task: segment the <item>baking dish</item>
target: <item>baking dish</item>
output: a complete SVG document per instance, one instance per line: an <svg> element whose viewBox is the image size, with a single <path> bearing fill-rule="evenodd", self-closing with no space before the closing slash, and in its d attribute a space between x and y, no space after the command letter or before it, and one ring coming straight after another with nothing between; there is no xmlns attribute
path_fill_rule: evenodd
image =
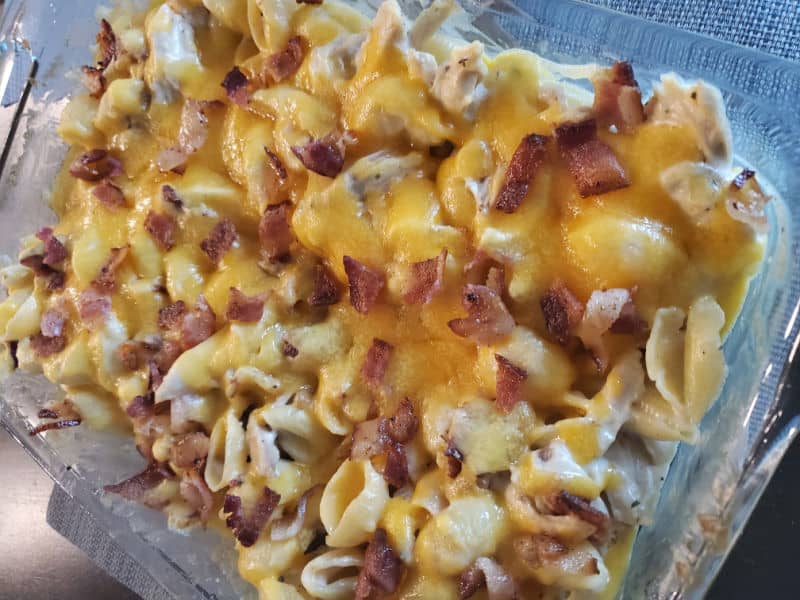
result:
<svg viewBox="0 0 800 600"><path fill-rule="evenodd" d="M468 38L480 37L492 48L518 44L561 62L609 61L622 57L633 61L645 89L659 73L673 69L684 76L705 78L720 87L727 100L739 152L774 187L767 261L753 283L741 317L725 345L731 373L720 400L705 419L699 444L681 449L669 477L655 524L641 532L623 596L637 598L694 597L704 592L797 428L790 409L781 404L781 375L793 351L795 309L798 301L793 224L798 212L793 199L800 157L790 142L796 138L796 109L791 107L800 79L796 65L577 3L554 1L533 3L465 2L475 28L456 24ZM56 6L36 1L6 3L2 26L5 36L2 50L3 120L10 134L2 157L0 251L12 254L20 232L37 228L47 221L46 193L65 148L54 138L55 125L68 93L77 83L68 74L89 58L85 45L94 35L93 6ZM98 519L133 557L170 591L179 596L231 597L246 591L234 576L228 577L223 547L211 532L182 536L165 530L162 516L106 497L97 492L103 484L139 470L134 446L122 435L77 430L31 439L26 434L31 419L50 391L43 381L17 373L3 388L3 421L57 481ZM408 1L407 7L412 17L418 3Z"/></svg>

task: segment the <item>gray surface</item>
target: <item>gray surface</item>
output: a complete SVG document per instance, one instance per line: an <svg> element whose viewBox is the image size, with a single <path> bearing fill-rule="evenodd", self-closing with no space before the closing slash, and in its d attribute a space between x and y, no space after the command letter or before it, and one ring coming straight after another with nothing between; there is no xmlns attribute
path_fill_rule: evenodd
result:
<svg viewBox="0 0 800 600"><path fill-rule="evenodd" d="M69 600L83 598L128 600L136 597L98 568L84 555L45 524L45 515L52 486L47 478L4 432L0 431L0 458L4 467L0 472L0 573L0 600L23 598L30 600L58 597ZM760 49L791 59L800 59L800 3L795 1L757 0L711 0L704 2L681 0L593 0L595 4L624 11L656 21L699 32ZM50 521L101 565L149 599L163 597L151 584L147 577L130 564L103 532L94 527L86 514L72 506L63 494L56 493L51 502ZM797 487L783 500L789 507L798 505ZM729 570L721 578L737 576ZM750 555L750 563L758 558ZM530 0L519 0L523 5Z"/></svg>

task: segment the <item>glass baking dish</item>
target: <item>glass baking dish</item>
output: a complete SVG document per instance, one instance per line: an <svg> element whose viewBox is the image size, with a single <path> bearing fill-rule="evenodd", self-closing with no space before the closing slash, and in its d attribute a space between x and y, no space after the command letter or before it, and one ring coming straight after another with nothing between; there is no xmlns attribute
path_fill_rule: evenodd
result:
<svg viewBox="0 0 800 600"><path fill-rule="evenodd" d="M800 254L797 237L800 214L800 112L800 65L572 0L462 0L468 15L453 26L469 39L481 39L492 49L520 45L553 60L570 63L631 60L646 92L661 72L674 71L689 78L702 78L718 86L726 100L740 162L757 170L776 198L770 205L770 228L765 264L752 283L743 311L724 345L730 373L721 396L702 423L700 439L695 446L682 445L670 470L654 524L640 531L621 597L654 600L703 596L800 426L797 406L782 392L786 373L796 351L800 305ZM0 165L0 253L15 256L19 236L45 225L51 217L47 206L48 192L66 149L54 132L69 93L78 85L76 67L91 61L88 48L96 32L95 3L40 0L10 0L0 4L0 129L5 136ZM158 513L102 494L102 486L137 472L143 466L131 440L120 433L92 431L83 427L32 437L27 434L38 409L55 390L39 377L16 373L0 389L0 416L5 427L73 499L86 509L124 550L175 597L231 598L256 594L235 575L233 548L213 532L198 530L187 536L167 530L165 518ZM400 2L412 17L420 8L417 0Z"/></svg>

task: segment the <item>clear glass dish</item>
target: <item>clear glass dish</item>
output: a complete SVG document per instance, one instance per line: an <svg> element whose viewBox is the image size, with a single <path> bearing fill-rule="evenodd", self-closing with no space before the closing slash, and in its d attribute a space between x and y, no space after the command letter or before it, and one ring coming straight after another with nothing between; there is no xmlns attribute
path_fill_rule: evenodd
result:
<svg viewBox="0 0 800 600"><path fill-rule="evenodd" d="M770 205L770 229L765 263L752 285L741 315L724 345L730 373L721 396L702 423L699 443L681 447L670 470L654 524L640 531L621 597L653 600L702 597L738 536L759 497L800 426L800 416L782 391L786 372L797 347L800 300L800 252L797 235L800 218L800 138L800 65L760 53L570 0L463 0L471 23L456 25L469 38L480 38L491 48L522 46L553 60L574 63L631 59L640 82L646 90L661 72L672 71L690 78L702 78L718 86L726 99L740 161L757 170L776 198ZM76 68L90 60L88 46L97 31L94 2L51 2L47 0L9 0L0 4L0 127L5 141L0 159L0 253L15 255L19 236L49 222L48 192L66 149L54 132L69 93L77 86ZM234 598L255 595L235 574L231 543L212 532L195 531L189 536L169 531L161 514L103 495L102 486L137 472L142 465L132 442L120 434L77 428L31 438L28 433L37 411L54 389L40 378L17 373L0 389L0 416L4 425L66 492L84 507L127 553L176 597ZM412 15L420 9L418 1L401 1Z"/></svg>

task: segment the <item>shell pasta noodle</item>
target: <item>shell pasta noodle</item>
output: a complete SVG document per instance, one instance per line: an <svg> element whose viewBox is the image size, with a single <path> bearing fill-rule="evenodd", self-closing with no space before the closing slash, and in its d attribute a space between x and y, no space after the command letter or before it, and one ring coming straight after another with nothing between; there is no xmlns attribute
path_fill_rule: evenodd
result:
<svg viewBox="0 0 800 600"><path fill-rule="evenodd" d="M18 368L41 373L61 390L32 434L58 436L65 427L126 428L145 461L142 473L109 482L104 491L160 509L173 529L213 528L237 547L239 574L264 599L446 598L613 598L622 585L636 530L650 523L677 444L697 441L699 422L721 391L727 372L722 346L762 261L768 228L767 197L753 171L737 164L721 94L707 83L663 75L645 99L630 64L564 66L517 48L496 53L447 33L462 10L454 0L433 0L412 20L394 0L385 0L372 16L341 0L156 0L118 3L100 10L94 62L80 69L83 87L65 104L59 132L70 148L52 192L53 224L22 239L18 257L4 260L0 277L8 292L0 307L3 374Z"/></svg>

